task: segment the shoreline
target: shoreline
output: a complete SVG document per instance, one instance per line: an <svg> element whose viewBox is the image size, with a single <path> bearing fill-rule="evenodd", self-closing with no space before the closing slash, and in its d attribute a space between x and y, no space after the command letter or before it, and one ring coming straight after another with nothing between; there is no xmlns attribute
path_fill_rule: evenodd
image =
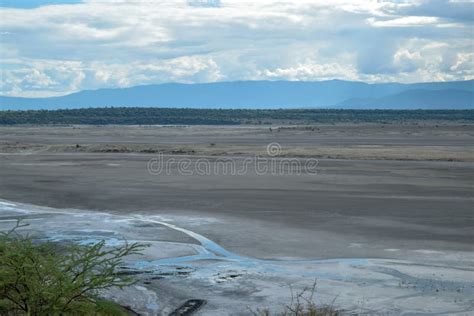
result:
<svg viewBox="0 0 474 316"><path fill-rule="evenodd" d="M122 235L130 241L139 241L148 236L154 236L153 240L145 239L144 243L151 243L151 247L146 250L143 255L128 259L126 265L128 273L133 270L139 283L122 291L110 290L103 294L105 298L114 300L146 315L158 312L168 312L180 306L185 300L196 299L208 301L198 313L217 314L230 310L239 311L238 306L250 306L254 308L269 306L276 307L288 297L281 290L281 284L292 284L297 288L307 286L309 281L317 278L318 290L316 294L322 305L328 303L331 297L338 297L336 307L344 312L356 310L358 301L351 293L359 292L369 296L364 299L363 311L394 312L429 312L428 305L436 300L443 303L443 309L436 312L449 311L453 308L465 312L472 311L468 298L474 293L474 284L466 274L474 275L471 265L474 259L472 252L465 258L465 262L445 253L440 254L438 261L431 262L389 259L349 259L311 260L263 260L232 254L205 237L175 225L184 225L179 220L167 218L165 214L157 216L116 215L104 213L54 209L2 201L0 216L13 216L15 212L24 217L26 222L33 216L27 231L39 233L40 238L53 241L84 240L89 243L103 238L112 246L116 243L115 239ZM197 244L166 242L159 241L164 235L163 226L197 239ZM232 304L223 292L229 287L241 289L232 295ZM168 288L173 292L180 289L182 296L163 295ZM187 250L198 254L185 255L178 248L191 247ZM43 216L49 219L47 223L37 221ZM5 227L5 220L0 220L0 226ZM256 302L253 297L257 292L259 298ZM64 231L64 223L68 223L68 230ZM157 253L162 259L154 259ZM435 251L425 255L436 255ZM193 219L188 217L188 225ZM406 297L402 301L396 297ZM157 224L151 226L144 223Z"/></svg>

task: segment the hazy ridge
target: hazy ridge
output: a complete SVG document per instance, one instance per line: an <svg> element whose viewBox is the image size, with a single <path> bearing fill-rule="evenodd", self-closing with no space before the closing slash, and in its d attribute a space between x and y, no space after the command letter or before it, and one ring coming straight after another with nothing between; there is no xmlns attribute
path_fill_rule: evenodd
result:
<svg viewBox="0 0 474 316"><path fill-rule="evenodd" d="M360 82L330 80L313 82L293 81L244 81L192 84L172 83L113 89L104 89L83 91L63 96L43 98L24 98L0 96L0 106L2 110L51 109L65 109L91 107L167 107L190 108L305 108L391 109L474 109L474 80L462 81L407 84L393 83L371 84Z"/></svg>

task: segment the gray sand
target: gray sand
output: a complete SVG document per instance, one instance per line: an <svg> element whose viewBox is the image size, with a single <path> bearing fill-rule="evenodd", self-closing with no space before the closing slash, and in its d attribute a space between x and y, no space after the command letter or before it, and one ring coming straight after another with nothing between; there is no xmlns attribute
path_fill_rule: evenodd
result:
<svg viewBox="0 0 474 316"><path fill-rule="evenodd" d="M1 128L0 181L0 199L62 209L79 209L89 211L105 211L114 215L175 216L193 221L174 219L180 226L207 237L233 253L263 259L327 259L342 258L393 259L435 265L458 263L467 267L473 264L474 219L473 212L474 164L472 160L474 134L472 126L389 126L320 126L319 134L307 129L285 130L270 133L267 128L193 127L87 127L75 128L27 127ZM253 164L244 175L181 175L174 164L168 174L153 175L148 172L147 163L158 154L140 153L141 148L165 148L165 159L189 159L191 166L204 157L212 166L223 157L231 157L238 166L248 157L265 151L265 146L274 140L280 143L285 156L298 157L302 163L309 158L319 158L317 173L256 175ZM177 297L192 298L180 290L180 282L167 279L151 286L175 289ZM190 242L185 236L168 233L163 240L183 243ZM247 281L260 291L270 286L267 279L258 281L254 278ZM128 152L101 152L112 144L133 148ZM336 288L348 298L355 289L347 285ZM324 159L317 151L323 149L329 158L336 152L341 159ZM254 299L246 286L240 302ZM371 304L376 307L392 305L375 300ZM230 286L226 291L238 293L238 288ZM213 305L218 311L225 300L220 296L221 304ZM417 155L421 149L428 158ZM213 219L212 224L198 219ZM202 288L193 283L197 292ZM418 301L422 305L428 301Z"/></svg>

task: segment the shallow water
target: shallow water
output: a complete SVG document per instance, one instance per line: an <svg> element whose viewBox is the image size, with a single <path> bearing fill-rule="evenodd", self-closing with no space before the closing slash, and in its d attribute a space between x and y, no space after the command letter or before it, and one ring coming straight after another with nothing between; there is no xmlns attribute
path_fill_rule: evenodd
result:
<svg viewBox="0 0 474 316"><path fill-rule="evenodd" d="M262 304L274 305L275 301L282 301L289 295L281 290L283 284L296 284L301 287L316 279L321 289L321 303L329 302L337 296L337 307L348 311L361 309L359 300L364 299L364 308L368 311L383 311L389 313L415 313L448 312L467 313L474 312L473 303L470 298L474 293L474 274L472 266L454 266L445 262L434 264L396 260L387 260L364 258L320 260L267 260L243 256L232 252L206 237L189 228L202 222L212 225L213 219L180 217L168 214L154 215L145 214L117 215L112 213L65 209L56 209L0 200L0 230L7 230L13 226L18 217L30 225L20 230L33 234L37 239L58 242L70 241L82 244L87 244L105 240L107 246L119 246L126 241L145 243L151 245L140 258L136 256L127 260L124 271L131 271L166 279L178 285L195 289L212 302L205 307L218 314L223 307L230 307L221 291L242 291L242 295L234 298L237 307L244 302L251 301L256 292ZM146 299L136 308L145 313L155 314L162 306L151 285L149 290L146 285L129 289L145 295ZM435 305L437 310L431 310Z"/></svg>

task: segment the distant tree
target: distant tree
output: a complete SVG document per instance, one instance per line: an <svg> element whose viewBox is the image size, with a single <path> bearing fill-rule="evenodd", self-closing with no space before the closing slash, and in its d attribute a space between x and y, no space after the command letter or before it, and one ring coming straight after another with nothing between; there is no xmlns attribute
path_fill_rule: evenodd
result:
<svg viewBox="0 0 474 316"><path fill-rule="evenodd" d="M154 124L199 125L225 125L248 124L271 124L276 122L285 124L346 123L394 123L430 121L474 122L474 110L355 110L321 109L280 109L276 110L244 109L235 110L229 109L187 109L165 108L111 108L92 108L63 110L15 111L0 111L0 125L25 124L87 124L96 125L119 124L132 124L145 125Z"/></svg>

